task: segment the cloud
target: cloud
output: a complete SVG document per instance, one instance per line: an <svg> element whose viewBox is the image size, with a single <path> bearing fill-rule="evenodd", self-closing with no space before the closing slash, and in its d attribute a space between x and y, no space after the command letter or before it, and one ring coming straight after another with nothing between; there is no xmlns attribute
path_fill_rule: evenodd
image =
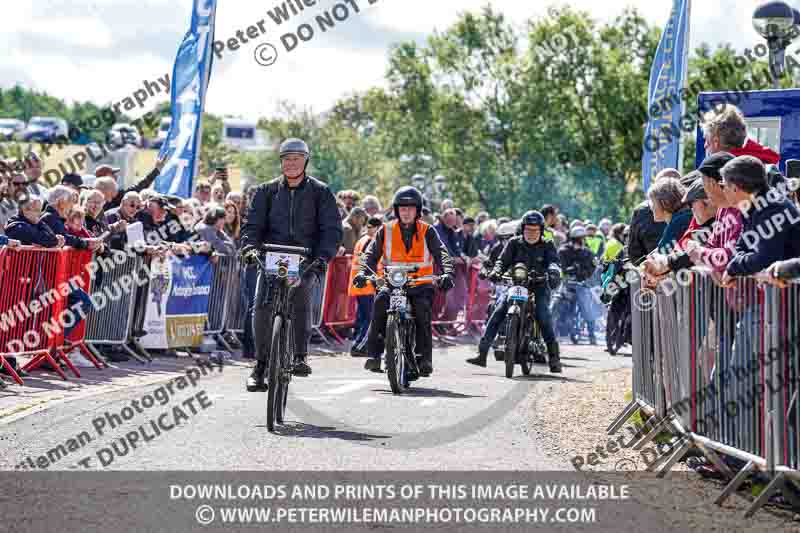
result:
<svg viewBox="0 0 800 533"><path fill-rule="evenodd" d="M345 0L321 0L296 19L277 27L266 13L281 2L255 3L220 1L217 16L216 39L225 40L263 19L268 30L267 34L216 61L206 104L210 112L254 117L274 115L281 98L321 112L345 95L383 85L390 44L411 40L422 43L433 31L442 31L456 20L460 12L481 10L488 0L435 1L431 0L377 0L372 6L365 0L355 0L362 11L287 53L280 45L281 35ZM19 83L68 100L91 101L102 104L120 100L139 87L144 79L154 79L172 71L175 54L190 22L190 2L169 0L38 0L31 3L11 1L3 7L4 32L0 37L0 46L7 51L0 63L0 86L7 87ZM749 22L754 4L749 0L719 0L715 2L693 2L691 42L693 48L703 42L713 45L726 42L741 50L761 41ZM491 7L506 14L508 21L520 27L528 18L543 15L549 5L567 5L586 11L602 23L610 21L632 4L652 24L663 26L669 13L669 2L632 2L628 0L579 0L539 3L514 0L492 0ZM254 46L267 40L280 49L277 63L265 69L253 61Z"/></svg>

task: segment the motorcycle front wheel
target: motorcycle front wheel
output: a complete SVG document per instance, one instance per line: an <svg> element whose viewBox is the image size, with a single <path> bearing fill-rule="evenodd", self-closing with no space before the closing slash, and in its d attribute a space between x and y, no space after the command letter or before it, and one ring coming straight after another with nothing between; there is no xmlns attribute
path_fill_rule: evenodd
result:
<svg viewBox="0 0 800 533"><path fill-rule="evenodd" d="M519 348L518 344L519 324L520 319L518 315L515 314L508 317L506 336L505 359L505 374L507 378L512 378L513 376L516 359Z"/></svg>

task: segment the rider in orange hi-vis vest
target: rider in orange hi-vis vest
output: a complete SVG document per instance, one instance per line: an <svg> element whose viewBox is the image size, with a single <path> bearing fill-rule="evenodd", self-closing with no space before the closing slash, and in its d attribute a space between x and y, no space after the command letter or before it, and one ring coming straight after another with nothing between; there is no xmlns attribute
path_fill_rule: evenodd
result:
<svg viewBox="0 0 800 533"><path fill-rule="evenodd" d="M423 202L421 193L413 187L402 187L395 193L393 204L395 219L383 225L367 249L365 261L353 280L353 286L362 287L367 284L366 274L374 273L378 263L382 259L385 266L416 266L416 271L408 274L409 278L431 278L434 272L434 263L438 264L443 273L438 282L438 288L447 291L454 286L452 262L436 230L421 220ZM421 378L432 374L432 333L431 328L434 287L432 280L428 279L408 288L407 294L414 311L416 338L416 347ZM380 372L390 295L388 289L384 287L375 297L372 321L369 330L367 347L370 358L365 365L366 370Z"/></svg>

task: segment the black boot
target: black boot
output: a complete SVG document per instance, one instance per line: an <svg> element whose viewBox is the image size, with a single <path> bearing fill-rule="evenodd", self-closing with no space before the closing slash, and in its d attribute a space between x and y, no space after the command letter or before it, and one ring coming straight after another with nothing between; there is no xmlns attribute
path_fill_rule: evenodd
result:
<svg viewBox="0 0 800 533"><path fill-rule="evenodd" d="M264 376L267 366L266 362L261 361L257 361L255 366L250 376L247 381L246 387L248 392L263 392L267 390L267 387L264 381Z"/></svg>
<svg viewBox="0 0 800 533"><path fill-rule="evenodd" d="M562 373L562 368L560 358L559 344L556 342L548 344L548 352L550 372L553 373Z"/></svg>
<svg viewBox="0 0 800 533"><path fill-rule="evenodd" d="M378 373L382 373L381 366L381 357L370 357L365 363L364 368L367 370Z"/></svg>
<svg viewBox="0 0 800 533"><path fill-rule="evenodd" d="M421 377L429 377L433 373L433 369L432 362L430 359L424 357L418 356L418 364Z"/></svg>
<svg viewBox="0 0 800 533"><path fill-rule="evenodd" d="M306 377L312 373L312 369L311 368L306 361L306 354L295 354L293 367L292 371L292 375L300 377Z"/></svg>
<svg viewBox="0 0 800 533"><path fill-rule="evenodd" d="M466 360L467 363L486 368L487 364L487 354L488 350L480 350L479 348L479 353L477 357L471 358Z"/></svg>

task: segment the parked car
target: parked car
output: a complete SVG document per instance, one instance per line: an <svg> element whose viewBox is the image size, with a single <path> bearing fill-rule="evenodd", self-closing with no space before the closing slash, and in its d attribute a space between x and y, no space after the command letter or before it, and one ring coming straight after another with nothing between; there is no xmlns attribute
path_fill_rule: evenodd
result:
<svg viewBox="0 0 800 533"><path fill-rule="evenodd" d="M12 140L19 136L25 129L25 124L23 121L16 119L0 119L0 140Z"/></svg>
<svg viewBox="0 0 800 533"><path fill-rule="evenodd" d="M107 135L106 143L116 147L121 147L127 144L130 144L138 147L142 147L142 139L141 135L136 127L127 123L117 123L112 126Z"/></svg>
<svg viewBox="0 0 800 533"><path fill-rule="evenodd" d="M67 144L69 141L69 128L66 120L55 117L32 117L21 136L23 141L28 142L57 143Z"/></svg>
<svg viewBox="0 0 800 533"><path fill-rule="evenodd" d="M155 149L160 149L163 145L167 138L172 122L171 117L165 117L161 119L156 138L151 142L151 147Z"/></svg>

